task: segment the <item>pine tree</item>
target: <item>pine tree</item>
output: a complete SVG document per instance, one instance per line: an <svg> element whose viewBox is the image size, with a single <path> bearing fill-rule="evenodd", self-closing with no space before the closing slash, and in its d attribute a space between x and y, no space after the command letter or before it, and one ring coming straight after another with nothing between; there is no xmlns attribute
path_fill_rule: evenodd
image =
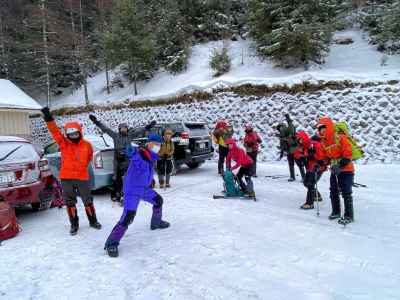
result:
<svg viewBox="0 0 400 300"><path fill-rule="evenodd" d="M158 51L156 47L155 36L151 30L148 30L148 24L145 20L146 12L146 5L144 0L120 0L117 4L113 16L113 23L110 31L105 34L105 39L107 55L110 62L115 66L125 63L127 67L128 78L134 82L134 94L138 95L137 86L137 81L141 75L148 74L155 68L155 61Z"/></svg>
<svg viewBox="0 0 400 300"><path fill-rule="evenodd" d="M302 65L306 67L310 62L323 63L323 59L329 50L329 45L334 28L334 19L337 13L337 0L251 0L249 21L251 26L251 31L257 43L258 52L263 56L273 58L280 66L290 67Z"/></svg>

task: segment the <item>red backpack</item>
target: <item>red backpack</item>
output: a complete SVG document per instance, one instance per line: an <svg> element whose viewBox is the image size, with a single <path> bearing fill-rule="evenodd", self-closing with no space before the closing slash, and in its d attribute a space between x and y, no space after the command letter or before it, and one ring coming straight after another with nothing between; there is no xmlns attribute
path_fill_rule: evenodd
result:
<svg viewBox="0 0 400 300"><path fill-rule="evenodd" d="M16 217L14 208L11 207L7 202L3 201L2 202L0 198L0 242L7 239L11 238L15 236L20 232Z"/></svg>

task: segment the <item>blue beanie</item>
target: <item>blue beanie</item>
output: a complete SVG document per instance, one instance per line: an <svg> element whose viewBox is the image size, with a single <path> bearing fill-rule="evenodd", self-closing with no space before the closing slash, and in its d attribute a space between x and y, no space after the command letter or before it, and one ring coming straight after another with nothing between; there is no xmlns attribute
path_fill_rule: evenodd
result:
<svg viewBox="0 0 400 300"><path fill-rule="evenodd" d="M148 142L154 142L162 144L161 143L163 142L161 136L157 134L150 134L148 137Z"/></svg>

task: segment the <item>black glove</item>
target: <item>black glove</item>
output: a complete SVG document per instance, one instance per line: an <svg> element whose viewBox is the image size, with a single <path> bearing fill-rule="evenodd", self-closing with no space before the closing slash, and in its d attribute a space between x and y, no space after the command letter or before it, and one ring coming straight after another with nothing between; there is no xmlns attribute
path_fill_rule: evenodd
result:
<svg viewBox="0 0 400 300"><path fill-rule="evenodd" d="M154 120L152 121L147 125L145 127L146 130L148 130L155 126L155 125L158 123Z"/></svg>
<svg viewBox="0 0 400 300"><path fill-rule="evenodd" d="M44 107L41 111L43 113L43 117L45 122L49 122L54 121L54 119L48 107Z"/></svg>
<svg viewBox="0 0 400 300"><path fill-rule="evenodd" d="M342 171L339 165L333 165L332 164L331 169L332 174L338 176L341 172Z"/></svg>
<svg viewBox="0 0 400 300"><path fill-rule="evenodd" d="M96 123L97 121L97 119L95 115L91 114L90 113L89 118L93 123Z"/></svg>
<svg viewBox="0 0 400 300"><path fill-rule="evenodd" d="M338 165L341 169L342 168L344 167L351 162L351 160L346 158L342 158L339 162Z"/></svg>

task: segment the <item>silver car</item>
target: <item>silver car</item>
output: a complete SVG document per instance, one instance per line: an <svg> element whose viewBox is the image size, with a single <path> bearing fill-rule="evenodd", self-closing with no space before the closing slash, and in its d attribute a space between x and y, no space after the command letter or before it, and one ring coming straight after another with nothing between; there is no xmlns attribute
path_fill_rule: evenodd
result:
<svg viewBox="0 0 400 300"><path fill-rule="evenodd" d="M94 152L91 164L90 163L89 169L90 179L92 190L97 190L101 188L112 186L114 171L113 172L114 147L113 140L107 135L102 136L90 135L85 135L83 138L92 144ZM44 153L49 163L52 172L58 179L61 165L61 154L58 146L54 141L44 148Z"/></svg>

